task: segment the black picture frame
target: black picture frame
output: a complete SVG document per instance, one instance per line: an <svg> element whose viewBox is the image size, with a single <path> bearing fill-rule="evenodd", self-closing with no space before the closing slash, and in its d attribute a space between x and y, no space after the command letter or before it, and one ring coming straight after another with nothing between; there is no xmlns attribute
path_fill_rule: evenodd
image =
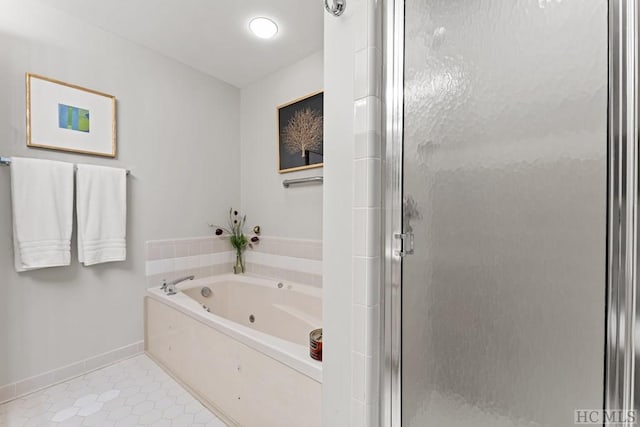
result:
<svg viewBox="0 0 640 427"><path fill-rule="evenodd" d="M277 107L278 135L278 173L284 173L320 167L323 167L323 91L318 91Z"/></svg>

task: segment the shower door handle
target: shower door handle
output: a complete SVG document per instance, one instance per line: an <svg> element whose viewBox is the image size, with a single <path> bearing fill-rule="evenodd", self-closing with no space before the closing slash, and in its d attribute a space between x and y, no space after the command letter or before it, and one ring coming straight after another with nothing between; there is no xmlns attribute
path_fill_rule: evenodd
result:
<svg viewBox="0 0 640 427"><path fill-rule="evenodd" d="M402 257L409 255L414 255L414 235L411 231L406 233L395 233L394 236L396 239L400 240L401 249L396 251L396 255Z"/></svg>

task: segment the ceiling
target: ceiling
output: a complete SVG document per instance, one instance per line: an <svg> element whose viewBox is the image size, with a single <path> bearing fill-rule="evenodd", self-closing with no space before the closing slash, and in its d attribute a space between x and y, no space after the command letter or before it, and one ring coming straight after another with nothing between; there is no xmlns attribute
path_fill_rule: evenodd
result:
<svg viewBox="0 0 640 427"><path fill-rule="evenodd" d="M229 1L213 0L56 0L47 4L133 42L148 48L238 87L242 87L280 68L293 63L321 49L323 45L323 4L321 0L233 0ZM275 38L266 41L255 37L248 28L249 20L257 16L269 17L278 23L279 31Z"/></svg>

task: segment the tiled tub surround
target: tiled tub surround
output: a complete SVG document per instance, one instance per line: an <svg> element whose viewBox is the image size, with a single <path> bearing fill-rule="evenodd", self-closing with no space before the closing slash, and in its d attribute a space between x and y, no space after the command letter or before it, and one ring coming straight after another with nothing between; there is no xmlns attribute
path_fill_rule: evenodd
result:
<svg viewBox="0 0 640 427"><path fill-rule="evenodd" d="M163 279L171 280L188 275L194 275L198 277L205 277L220 274L224 274L232 271L234 256L228 241L223 239L210 237L162 240L146 241L146 274L148 287L161 286Z"/></svg>
<svg viewBox="0 0 640 427"><path fill-rule="evenodd" d="M44 373L18 382L2 386L0 386L0 404L8 402L51 386L88 373L117 362L142 353L144 348L143 341L120 348L65 366Z"/></svg>
<svg viewBox="0 0 640 427"><path fill-rule="evenodd" d="M146 271L148 287L160 286L163 279L169 280L193 274L198 278L232 272L235 256L227 237L201 237L199 238L148 241L146 248ZM315 240L291 239L263 236L253 249L248 248L245 252L246 272L250 274L306 284L318 287L322 287L322 242Z"/></svg>
<svg viewBox="0 0 640 427"><path fill-rule="evenodd" d="M248 273L266 277L278 278L322 288L322 242L315 240L291 239L272 237L261 237L261 241L251 249L246 250L246 269Z"/></svg>
<svg viewBox="0 0 640 427"><path fill-rule="evenodd" d="M157 288L149 288L146 300L146 352L176 377L222 418L233 425L290 427L320 425L321 397L321 363L310 358L307 341L309 331L321 325L321 290L312 286L285 281L283 286L278 286L278 280L241 275L227 274L180 283L177 295L168 296ZM205 297L200 294L204 285L212 290L211 296ZM250 315L254 315L255 323L250 321Z"/></svg>

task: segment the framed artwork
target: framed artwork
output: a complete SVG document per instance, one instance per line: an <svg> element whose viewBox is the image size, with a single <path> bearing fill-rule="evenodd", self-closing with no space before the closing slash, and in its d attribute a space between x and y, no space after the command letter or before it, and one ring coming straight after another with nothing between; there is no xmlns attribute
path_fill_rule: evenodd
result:
<svg viewBox="0 0 640 427"><path fill-rule="evenodd" d="M311 94L278 107L278 147L279 159L278 172L283 173L323 166L323 90Z"/></svg>
<svg viewBox="0 0 640 427"><path fill-rule="evenodd" d="M34 74L26 73L27 109L27 146L109 157L116 157L116 98L111 95Z"/></svg>

